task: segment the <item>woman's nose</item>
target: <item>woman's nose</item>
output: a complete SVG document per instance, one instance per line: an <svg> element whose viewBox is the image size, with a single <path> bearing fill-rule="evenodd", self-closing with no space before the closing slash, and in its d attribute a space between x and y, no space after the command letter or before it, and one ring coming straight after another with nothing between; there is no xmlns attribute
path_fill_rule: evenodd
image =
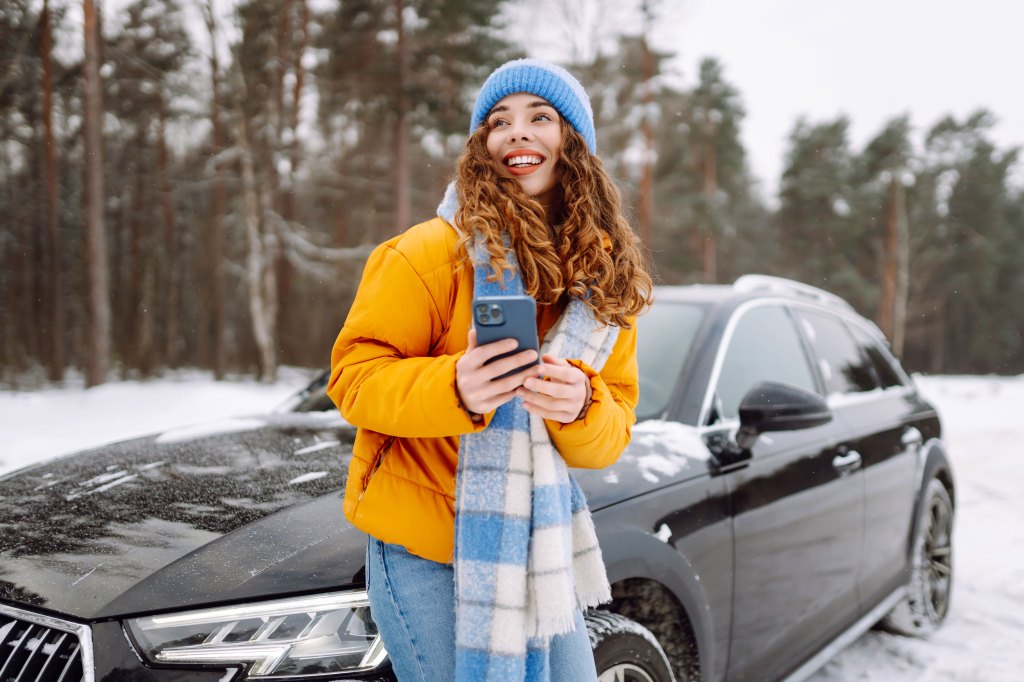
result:
<svg viewBox="0 0 1024 682"><path fill-rule="evenodd" d="M528 130L523 124L515 123L510 127L509 134L509 142L515 142L516 140L527 141L531 138L530 137Z"/></svg>

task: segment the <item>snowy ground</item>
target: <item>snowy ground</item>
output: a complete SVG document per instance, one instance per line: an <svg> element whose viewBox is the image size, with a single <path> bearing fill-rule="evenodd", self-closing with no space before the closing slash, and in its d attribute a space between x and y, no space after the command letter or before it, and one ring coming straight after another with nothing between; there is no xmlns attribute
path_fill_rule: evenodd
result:
<svg viewBox="0 0 1024 682"><path fill-rule="evenodd" d="M1024 453L1024 376L1006 379L979 377L918 377L923 392L935 403L943 416L958 486L958 515L955 533L955 583L952 611L944 628L927 640L914 640L876 632L868 633L813 677L812 682L1017 682L1024 679ZM268 386L242 381L215 382L200 372L181 372L159 381L114 383L92 389L66 388L17 393L0 392L0 473L72 450L177 426L271 409L304 383L311 373L303 370L285 370L277 384Z"/></svg>

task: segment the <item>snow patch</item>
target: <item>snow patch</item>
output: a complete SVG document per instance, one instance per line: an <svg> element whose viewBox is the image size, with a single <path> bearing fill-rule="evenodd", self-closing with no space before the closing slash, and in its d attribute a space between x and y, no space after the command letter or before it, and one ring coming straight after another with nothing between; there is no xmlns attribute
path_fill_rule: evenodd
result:
<svg viewBox="0 0 1024 682"><path fill-rule="evenodd" d="M663 523L653 535L663 542L668 543L672 536L672 531L667 525Z"/></svg>
<svg viewBox="0 0 1024 682"><path fill-rule="evenodd" d="M318 471L316 472L310 472L291 479L288 483L294 485L314 481L329 475L329 472L325 471Z"/></svg>
<svg viewBox="0 0 1024 682"><path fill-rule="evenodd" d="M632 427L632 441L642 446L660 449L667 448L671 454L680 455L706 461L712 458L696 428L688 425L673 421L657 420L646 420Z"/></svg>
<svg viewBox="0 0 1024 682"><path fill-rule="evenodd" d="M119 477L112 481L93 489L75 492L67 495L65 499L69 501L92 494L104 492L124 483L126 483L138 478L138 474L133 474Z"/></svg>
<svg viewBox="0 0 1024 682"><path fill-rule="evenodd" d="M294 455L302 455L311 453L330 448L335 446L340 445L340 441L325 441L294 451Z"/></svg>
<svg viewBox="0 0 1024 682"><path fill-rule="evenodd" d="M664 455L650 454L637 457L637 464L642 476L650 482L659 482L658 474L668 477L678 474L689 466L689 459L678 455Z"/></svg>

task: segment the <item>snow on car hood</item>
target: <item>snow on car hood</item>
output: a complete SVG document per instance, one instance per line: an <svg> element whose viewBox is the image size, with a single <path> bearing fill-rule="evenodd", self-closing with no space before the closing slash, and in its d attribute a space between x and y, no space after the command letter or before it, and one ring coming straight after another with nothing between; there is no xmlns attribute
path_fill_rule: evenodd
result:
<svg viewBox="0 0 1024 682"><path fill-rule="evenodd" d="M0 600L40 607L82 618L96 618L233 599L247 599L303 590L328 589L352 583L361 567L365 539L343 518L340 496L355 430L332 413L287 413L218 422L104 446L14 472L0 479Z"/></svg>
<svg viewBox="0 0 1024 682"><path fill-rule="evenodd" d="M632 440L617 462L608 468L597 470L574 469L573 474L585 490L590 508L594 510L634 496L644 490L676 484L701 475L708 475L711 456L696 428L675 421L647 420L635 425L632 430Z"/></svg>

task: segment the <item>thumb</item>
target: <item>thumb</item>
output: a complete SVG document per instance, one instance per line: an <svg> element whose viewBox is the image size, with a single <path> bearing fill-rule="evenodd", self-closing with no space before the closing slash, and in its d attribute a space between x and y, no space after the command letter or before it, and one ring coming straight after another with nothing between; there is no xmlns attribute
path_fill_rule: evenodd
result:
<svg viewBox="0 0 1024 682"><path fill-rule="evenodd" d="M477 341L476 332L475 328L471 326L468 332L467 339L467 346L466 353L473 351L477 346Z"/></svg>

